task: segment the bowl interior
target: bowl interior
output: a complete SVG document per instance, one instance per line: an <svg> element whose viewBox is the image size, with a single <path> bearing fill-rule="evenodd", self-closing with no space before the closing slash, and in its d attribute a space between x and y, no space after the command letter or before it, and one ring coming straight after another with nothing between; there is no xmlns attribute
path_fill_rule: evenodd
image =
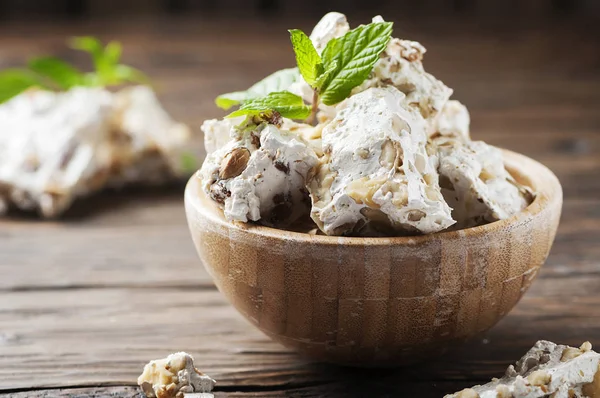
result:
<svg viewBox="0 0 600 398"><path fill-rule="evenodd" d="M456 231L443 231L433 234L396 237L344 237L317 235L274 228L252 223L231 222L227 221L218 205L207 197L201 188L198 177L192 176L186 188L186 200L195 207L196 211L220 225L238 229L250 234L254 234L287 240L302 241L314 244L317 239L320 244L338 245L342 243L346 245L366 245L379 244L390 245L412 243L416 240L427 240L433 237L442 239L446 237L450 239L462 235L466 230L470 234L484 233L491 229L499 229L520 219L534 215L548 207L549 203L559 201L562 206L562 188L556 176L545 166L523 155L507 150L503 150L505 166L515 180L521 184L532 188L535 195L531 204L521 213L506 219L479 226Z"/></svg>

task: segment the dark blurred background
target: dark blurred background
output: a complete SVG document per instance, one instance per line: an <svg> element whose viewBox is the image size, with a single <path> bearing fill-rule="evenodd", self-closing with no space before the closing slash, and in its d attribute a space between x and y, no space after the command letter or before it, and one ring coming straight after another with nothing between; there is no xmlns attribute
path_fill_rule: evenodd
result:
<svg viewBox="0 0 600 398"><path fill-rule="evenodd" d="M556 159L557 151L590 152L596 144L588 139L600 130L600 0L246 0L0 0L0 69L23 65L30 56L49 54L57 55L83 68L89 67L88 57L65 47L66 38L75 35L94 35L104 40L120 40L124 46L123 61L141 69L151 76L164 104L174 117L188 123L196 132L204 119L223 116L224 112L215 107L214 98L221 93L243 89L272 72L295 64L286 29L299 28L309 33L322 14L333 10L347 13L351 26L367 22L377 13L394 23L394 36L421 42L428 50L424 61L425 69L454 89L454 97L467 105L472 115L472 135L498 145L521 151L542 160ZM540 136L536 144L526 148L517 138L523 134ZM548 142L550 131L570 137ZM575 189L585 191L590 186L578 184Z"/></svg>
<svg viewBox="0 0 600 398"><path fill-rule="evenodd" d="M517 18L527 17L537 19L556 16L565 17L581 15L591 16L600 14L600 1L596 0L409 0L259 0L79 0L0 0L0 13L5 18L13 18L22 16L65 17L79 18L84 17L107 16L173 14L196 14L209 13L227 15L243 15L262 14L285 15L289 13L309 15L321 14L332 9L353 13L380 11L395 17L408 13L412 16L423 14L451 17L464 15L473 17L482 16L491 16L495 17L506 16Z"/></svg>

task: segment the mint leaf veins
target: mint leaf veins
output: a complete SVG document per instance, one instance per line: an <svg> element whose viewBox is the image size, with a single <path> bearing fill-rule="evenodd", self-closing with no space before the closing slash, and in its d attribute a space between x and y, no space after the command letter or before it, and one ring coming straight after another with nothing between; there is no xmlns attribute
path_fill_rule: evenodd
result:
<svg viewBox="0 0 600 398"><path fill-rule="evenodd" d="M379 22L364 25L350 31L343 36L329 41L322 54L322 58L326 70L336 62L335 68L322 84L320 96L325 105L333 105L343 100L349 96L352 89L364 82L371 72L380 55L385 49L391 37L393 23L389 22Z"/></svg>
<svg viewBox="0 0 600 398"><path fill-rule="evenodd" d="M311 109L309 106L305 105L301 97L286 91L280 92L273 92L264 97L249 100L243 103L239 110L235 111L226 117L230 118L247 115L258 115L276 112L283 117L294 119L305 119L310 115Z"/></svg>
<svg viewBox="0 0 600 398"><path fill-rule="evenodd" d="M321 58L309 37L305 33L300 30L295 29L290 31L290 38L293 46L299 71L303 78L311 87L316 88L319 76L323 74L324 68Z"/></svg>

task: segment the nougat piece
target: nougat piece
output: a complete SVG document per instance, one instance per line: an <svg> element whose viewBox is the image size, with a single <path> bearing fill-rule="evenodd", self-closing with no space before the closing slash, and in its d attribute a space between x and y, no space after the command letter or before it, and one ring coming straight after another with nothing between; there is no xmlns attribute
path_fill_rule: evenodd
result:
<svg viewBox="0 0 600 398"><path fill-rule="evenodd" d="M452 90L439 80L424 70L422 60L426 49L418 42L393 37L375 65L368 79L352 91L352 95L359 93L371 87L393 86L404 93L403 104L412 106L417 109L427 121L427 131L432 134L434 120L452 94ZM345 15L338 13L330 13L325 15L315 27L310 37L317 50L321 52L330 40L342 36L350 30ZM290 91L302 96L308 102L312 102L312 89L301 79L291 87ZM344 105L328 106L320 104L319 121L331 120L335 116L338 107ZM380 16L373 17L373 22L384 22Z"/></svg>
<svg viewBox="0 0 600 398"><path fill-rule="evenodd" d="M402 102L418 110L427 122L427 130L431 133L434 128L433 124L436 116L442 109L452 94L453 90L447 87L444 83L425 71L422 62L426 49L418 42L396 38L392 38L385 51L381 54L368 79L353 90L353 94L363 91L368 88L373 87L394 86L406 95ZM373 18L373 22L383 22L380 16Z"/></svg>
<svg viewBox="0 0 600 398"><path fill-rule="evenodd" d="M323 157L308 185L313 204L311 217L326 235L400 235L438 232L455 223L450 216L450 209L442 197L438 183L435 155L430 156L426 150L425 122L420 114L410 107L403 107L404 94L393 87L381 88L372 88L351 97L333 120L325 126L322 133Z"/></svg>
<svg viewBox="0 0 600 398"><path fill-rule="evenodd" d="M530 189L518 183L505 168L501 150L481 141L465 141L452 137L442 136L431 140L433 147L430 151L437 150L439 161L438 169L441 191L446 201L452 209L452 216L457 222L455 228L465 228L480 225L507 218L523 210L533 200L533 194Z"/></svg>
<svg viewBox="0 0 600 398"><path fill-rule="evenodd" d="M65 211L77 197L99 189L107 182L113 157L111 141L111 115L113 111L113 98L109 92L101 89L76 88L63 93L38 90L28 91L19 95L0 106L0 202L4 202L4 210L12 206L23 210L36 211L45 217L55 217Z"/></svg>
<svg viewBox="0 0 600 398"><path fill-rule="evenodd" d="M224 209L225 217L231 221L258 221L266 225L284 227L309 214L310 210L310 200L305 186L307 173L317 164L317 157L313 149L300 135L270 124L263 123L257 126L240 127L239 136L218 150L208 155L202 167L200 174L205 192Z"/></svg>
<svg viewBox="0 0 600 398"><path fill-rule="evenodd" d="M579 349L542 340L537 342L515 365L510 365L503 377L484 385L468 388L454 394L446 395L445 398L540 398L544 397L561 398L595 398L600 397L600 354L593 351L590 342L583 343Z"/></svg>
<svg viewBox="0 0 600 398"><path fill-rule="evenodd" d="M182 398L191 393L210 393L216 384L215 380L196 369L194 365L194 361L192 356L184 352L179 352L168 356L164 359L154 360L145 365L143 372L138 379L138 383L145 395L149 398Z"/></svg>
<svg viewBox="0 0 600 398"><path fill-rule="evenodd" d="M78 87L65 92L53 92L41 90L27 91L0 106L0 208L15 207L24 210L37 211L44 217L57 217L69 208L74 200L108 187L133 183L156 184L185 176L188 172L182 168L180 156L190 142L191 134L185 125L173 121L161 106L152 90L143 85L122 90L114 94L103 89Z"/></svg>

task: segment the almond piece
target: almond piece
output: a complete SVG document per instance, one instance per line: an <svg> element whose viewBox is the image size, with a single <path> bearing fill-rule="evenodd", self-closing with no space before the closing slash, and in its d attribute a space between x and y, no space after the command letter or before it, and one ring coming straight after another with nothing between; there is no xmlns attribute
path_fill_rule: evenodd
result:
<svg viewBox="0 0 600 398"><path fill-rule="evenodd" d="M245 169L248 163L250 156L250 151L246 148L239 147L234 149L225 156L220 164L219 179L228 179L236 177L240 175Z"/></svg>

